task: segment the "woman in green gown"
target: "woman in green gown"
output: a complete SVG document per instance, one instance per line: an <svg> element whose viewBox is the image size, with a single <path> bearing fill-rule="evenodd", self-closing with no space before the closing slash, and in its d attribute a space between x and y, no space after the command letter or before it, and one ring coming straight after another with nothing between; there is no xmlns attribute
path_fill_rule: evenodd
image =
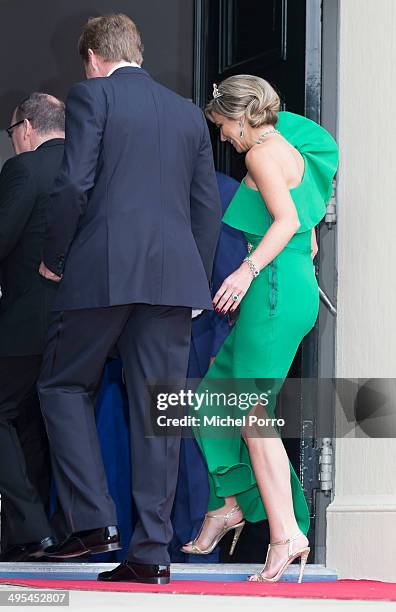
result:
<svg viewBox="0 0 396 612"><path fill-rule="evenodd" d="M213 299L216 310L232 315L238 308L238 319L196 392L220 390L219 381L235 381L234 390L259 394L265 389L268 394L247 412L248 416L275 417L276 394L288 372L301 340L313 327L318 316L319 296L312 260L316 251L315 227L324 216L338 162L338 148L332 136L315 122L295 114L279 111L280 101L276 91L263 79L250 75L231 76L214 88L213 97L205 109L206 115L220 130L221 140L230 142L237 152L245 154L247 173L223 217L225 223L244 232L249 246L249 254L241 266L225 280ZM241 411L227 403L215 410L209 401L199 407L200 424L194 427L194 433L207 464L210 494L208 512L198 536L182 548L184 553L209 554L227 531L234 530L233 550L246 520L253 522L269 519L270 543L264 568L260 573L249 578L256 581L278 581L291 560L300 557L300 582L309 550L307 535L310 524L310 517L302 486L289 460L276 427L263 431L254 424L235 422L221 431L214 423L203 425L204 415L241 417Z"/></svg>

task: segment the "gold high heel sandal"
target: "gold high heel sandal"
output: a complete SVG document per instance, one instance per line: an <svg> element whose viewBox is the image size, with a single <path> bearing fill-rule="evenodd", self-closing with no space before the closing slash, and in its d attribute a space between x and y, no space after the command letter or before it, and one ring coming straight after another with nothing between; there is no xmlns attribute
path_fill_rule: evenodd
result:
<svg viewBox="0 0 396 612"><path fill-rule="evenodd" d="M288 543L288 557L276 574L270 578L263 577L262 572L258 574L253 575L248 578L249 581L268 582L275 582L279 580L286 569L291 562L298 557L300 557L300 569L298 583L301 583L305 566L310 550L309 546L292 553L292 541L296 540L300 536L302 532L300 531L293 536L285 540L272 543L268 545L267 555L265 562L264 569L267 562L269 553L271 546L274 546Z"/></svg>
<svg viewBox="0 0 396 612"><path fill-rule="evenodd" d="M244 520L234 525L228 526L228 520L240 510L239 505L235 505L230 511L225 514L217 515L212 515L206 514L205 519L198 534L191 544L191 550L184 550L185 544L180 550L185 553L202 555L211 553L225 534L229 531L235 530L234 536L231 545L229 554L232 555L241 533L245 524ZM206 549L201 549L197 546L197 542L202 531L206 518L224 518L224 523L219 535L218 533Z"/></svg>

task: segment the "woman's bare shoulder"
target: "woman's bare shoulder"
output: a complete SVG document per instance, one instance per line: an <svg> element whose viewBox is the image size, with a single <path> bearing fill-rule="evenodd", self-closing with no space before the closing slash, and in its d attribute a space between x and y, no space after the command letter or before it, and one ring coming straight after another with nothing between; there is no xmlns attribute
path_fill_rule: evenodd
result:
<svg viewBox="0 0 396 612"><path fill-rule="evenodd" d="M264 180L266 177L270 178L275 174L282 171L282 157L279 151L279 147L274 143L268 141L268 142L252 146L247 153L245 159L245 163L249 174L253 177L258 173Z"/></svg>
<svg viewBox="0 0 396 612"><path fill-rule="evenodd" d="M292 146L285 140L282 137L276 140L274 138L262 144L255 145L247 152L245 160L248 171L252 176L258 174L265 180L267 177L271 181L271 177L280 176L288 183L292 183L298 180L300 173L303 172L303 160L299 160L302 162L302 171L299 167L297 156L301 155L298 151L294 152Z"/></svg>

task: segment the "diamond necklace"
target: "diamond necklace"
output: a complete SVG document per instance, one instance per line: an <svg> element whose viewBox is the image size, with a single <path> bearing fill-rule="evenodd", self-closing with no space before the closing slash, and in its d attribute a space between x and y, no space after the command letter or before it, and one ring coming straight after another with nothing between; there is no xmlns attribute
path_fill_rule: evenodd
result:
<svg viewBox="0 0 396 612"><path fill-rule="evenodd" d="M259 136L255 142L257 144L262 144L261 139L266 136L270 134L280 134L280 132L274 128L264 132Z"/></svg>

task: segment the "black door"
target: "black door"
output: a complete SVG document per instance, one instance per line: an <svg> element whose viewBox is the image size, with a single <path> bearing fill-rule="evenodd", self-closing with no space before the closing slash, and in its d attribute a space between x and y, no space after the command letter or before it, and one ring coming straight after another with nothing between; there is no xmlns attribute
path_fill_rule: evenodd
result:
<svg viewBox="0 0 396 612"><path fill-rule="evenodd" d="M236 74L255 74L269 81L280 94L283 107L293 112L304 114L305 100L305 0L198 0L197 4L195 100L201 107L212 97L212 86L227 77ZM222 143L213 130L213 143L217 168L239 180L246 174L243 157L237 154L233 148Z"/></svg>
<svg viewBox="0 0 396 612"><path fill-rule="evenodd" d="M196 21L194 95L195 101L202 108L212 96L213 83L219 83L222 79L235 74L253 74L263 77L273 85L280 95L283 109L305 115L307 95L306 70L306 0L196 0ZM229 542L225 537L222 542L221 561L226 562L263 562L269 538L267 520L260 523L247 525L232 558L228 556ZM316 472L309 442L294 438L283 440L289 457L302 482L313 520L314 517L314 489L317 485ZM221 142L217 132L209 123L217 169L239 180L245 175L244 156L236 153L232 146ZM289 378L316 377L316 372L318 331L316 327L304 340L297 353L289 373ZM281 412L285 403L293 402L303 432L306 414L312 415L312 405L307 406L302 391L293 399L281 392L278 398L278 408ZM309 538L313 550L314 537L312 520Z"/></svg>

